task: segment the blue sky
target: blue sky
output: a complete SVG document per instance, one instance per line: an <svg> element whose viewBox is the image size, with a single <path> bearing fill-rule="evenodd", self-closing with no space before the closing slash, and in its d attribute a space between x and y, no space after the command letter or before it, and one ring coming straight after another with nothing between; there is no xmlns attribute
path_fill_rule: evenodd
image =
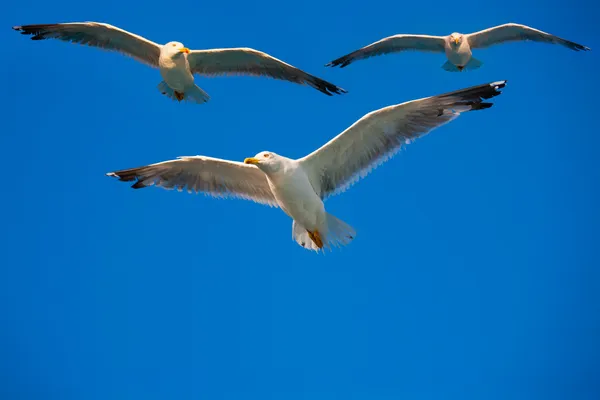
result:
<svg viewBox="0 0 600 400"><path fill-rule="evenodd" d="M460 3L434 0L411 5L404 2L215 2L181 1L164 4L145 1L89 3L7 2L0 17L3 44L0 152L4 178L0 281L0 399L596 399L600 397L599 190L597 104L600 37L593 2L523 1ZM291 240L291 220L281 211L239 200L223 200L156 189L137 190L104 176L105 172L196 154L239 160L267 149L293 158L305 155L374 109L502 78L509 83L491 110L469 113L416 142L344 194L327 201L327 210L355 227L358 234L351 246L322 256L304 250ZM329 97L307 87L266 79L239 77L195 80L213 98L205 105L177 104L158 94L159 72L120 55L54 41L33 42L9 29L13 25L89 20L107 22L163 43L176 39L191 48L254 47L347 89L348 95ZM525 23L593 48L585 54L550 45L517 43L476 51L485 66L470 73L454 74L443 71L444 55L414 53L373 58L340 70L324 68L324 63L390 34L471 32L505 22Z"/></svg>

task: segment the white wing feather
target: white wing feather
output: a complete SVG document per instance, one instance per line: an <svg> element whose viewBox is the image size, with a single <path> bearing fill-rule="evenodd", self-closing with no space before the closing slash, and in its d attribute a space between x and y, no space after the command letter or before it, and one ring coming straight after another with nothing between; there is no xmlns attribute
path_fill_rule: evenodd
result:
<svg viewBox="0 0 600 400"><path fill-rule="evenodd" d="M141 167L112 172L107 174L123 181L138 181L131 186L136 189L154 185L168 189L176 189L180 191L185 189L189 192L201 192L216 197L234 197L251 200L255 202L277 207L277 203L271 191L265 174L256 167L238 162L231 161L201 156L189 156Z"/></svg>
<svg viewBox="0 0 600 400"><path fill-rule="evenodd" d="M466 35L470 46L473 48L483 48L502 43L518 41L530 41L543 42L553 44L559 44L576 51L586 51L591 49L587 47L561 38L528 26L512 23L508 23Z"/></svg>
<svg viewBox="0 0 600 400"><path fill-rule="evenodd" d="M23 34L28 35L33 35L31 40L56 39L79 44L91 46L111 51L115 51L131 57L137 60L153 67L158 67L158 61L160 56L161 46L142 37L108 24L95 22L75 22L73 23L44 24L17 26L12 29L19 31Z"/></svg>
<svg viewBox="0 0 600 400"><path fill-rule="evenodd" d="M402 146L455 119L463 112L488 108L493 104L481 101L500 94L499 89L505 87L505 81L499 81L437 96L412 101L388 107L369 113L319 149L305 157L298 160L307 173L315 191L324 199L333 194L342 192L379 165L394 155Z"/></svg>
<svg viewBox="0 0 600 400"><path fill-rule="evenodd" d="M268 54L249 48L231 48L227 49L194 50L187 56L191 71L203 75L242 75L265 76L280 80L284 80L304 85L308 85L328 95L346 93L345 90L324 80L309 74Z"/></svg>
<svg viewBox="0 0 600 400"><path fill-rule="evenodd" d="M328 66L339 66L343 68L353 62L371 57L397 52L412 50L436 52L444 52L445 41L444 37L439 36L421 35L414 35L402 34L385 38L339 58L325 65Z"/></svg>

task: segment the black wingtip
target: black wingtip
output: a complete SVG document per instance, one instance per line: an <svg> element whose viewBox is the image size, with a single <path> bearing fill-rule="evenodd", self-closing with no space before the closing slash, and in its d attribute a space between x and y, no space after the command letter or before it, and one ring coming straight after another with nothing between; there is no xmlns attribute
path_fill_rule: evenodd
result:
<svg viewBox="0 0 600 400"><path fill-rule="evenodd" d="M106 176L114 178L119 180L120 181L128 181L132 180L131 177L129 177L123 174L119 171L115 172L110 172L105 174Z"/></svg>
<svg viewBox="0 0 600 400"><path fill-rule="evenodd" d="M340 87L322 79L316 77L312 77L314 78L308 81L310 85L326 95L331 96L334 94L339 94L337 95L348 93L348 91Z"/></svg>
<svg viewBox="0 0 600 400"><path fill-rule="evenodd" d="M341 65L339 64L343 64L345 60L345 56L340 58L339 58L325 64L326 67L336 67ZM343 65L342 66L343 68Z"/></svg>
<svg viewBox="0 0 600 400"><path fill-rule="evenodd" d="M32 40L39 40L46 39L46 35L50 33L48 31L62 24L31 24L33 25L13 26L12 29L19 32L23 35L32 35Z"/></svg>
<svg viewBox="0 0 600 400"><path fill-rule="evenodd" d="M130 188L137 189L148 187L148 184L144 183L144 180L139 180L139 173L142 168L135 168L106 173L106 176L117 178L119 181L130 182L136 181Z"/></svg>
<svg viewBox="0 0 600 400"><path fill-rule="evenodd" d="M339 64L344 64L338 61L339 60L335 60L333 61L326 64L325 63L325 67L329 67L334 68L339 66L341 65ZM345 65L340 66L343 67Z"/></svg>
<svg viewBox="0 0 600 400"><path fill-rule="evenodd" d="M34 40L39 40L44 38L41 34L42 30L40 25L26 25L24 26L13 26L12 29L16 31L21 33L23 35L32 35L31 39Z"/></svg>
<svg viewBox="0 0 600 400"><path fill-rule="evenodd" d="M347 56L345 56L338 59L334 60L330 62L325 65L327 67L335 67L344 68L351 64L352 60Z"/></svg>
<svg viewBox="0 0 600 400"><path fill-rule="evenodd" d="M482 102L480 103L475 103L471 105L471 111L478 110L480 110L490 108L493 106L493 103Z"/></svg>
<svg viewBox="0 0 600 400"><path fill-rule="evenodd" d="M503 81L498 81L490 83L489 85L495 88L495 90L503 89L506 86L507 80L501 80Z"/></svg>
<svg viewBox="0 0 600 400"><path fill-rule="evenodd" d="M457 106L460 105L469 107L468 111L472 111L486 109L492 107L494 103L486 102L484 101L502 94L501 90L506 86L507 82L506 79L489 83L471 87L455 91L438 96L444 98L450 98L452 103Z"/></svg>
<svg viewBox="0 0 600 400"><path fill-rule="evenodd" d="M136 183L131 186L131 188L136 189L146 188L145 187L147 186L141 181L137 181Z"/></svg>

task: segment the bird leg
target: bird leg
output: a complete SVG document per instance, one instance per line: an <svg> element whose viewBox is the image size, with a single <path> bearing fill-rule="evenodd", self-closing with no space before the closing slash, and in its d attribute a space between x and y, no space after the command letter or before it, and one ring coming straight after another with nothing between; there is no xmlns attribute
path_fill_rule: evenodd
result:
<svg viewBox="0 0 600 400"><path fill-rule="evenodd" d="M319 249L323 248L324 245L319 232L317 230L313 232L307 230L307 232L310 238L316 245Z"/></svg>
<svg viewBox="0 0 600 400"><path fill-rule="evenodd" d="M457 70L458 68L459 72L462 72L463 71L465 67L463 66L457 66Z"/></svg>
<svg viewBox="0 0 600 400"><path fill-rule="evenodd" d="M176 91L174 91L174 94L176 98L178 101L182 101L184 98L185 97L184 94Z"/></svg>

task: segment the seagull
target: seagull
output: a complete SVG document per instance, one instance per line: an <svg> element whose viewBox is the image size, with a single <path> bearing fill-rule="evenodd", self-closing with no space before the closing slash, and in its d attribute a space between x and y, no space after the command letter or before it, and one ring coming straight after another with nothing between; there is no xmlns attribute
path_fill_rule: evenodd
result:
<svg viewBox="0 0 600 400"><path fill-rule="evenodd" d="M464 70L473 70L481 67L483 63L472 56L472 48L484 48L505 42L524 41L532 41L559 44L576 51L589 51L590 48L561 38L527 26L513 23L508 23L470 34L453 33L448 36L438 36L401 34L385 38L330 62L326 66L339 66L343 68L355 61L375 56L410 50L416 50L432 52L445 52L448 60L442 67L445 71L460 72Z"/></svg>
<svg viewBox="0 0 600 400"><path fill-rule="evenodd" d="M219 75L230 74L264 76L310 86L327 95L347 93L344 89L305 72L293 66L260 51L249 48L235 48L200 50L191 50L179 42L173 41L162 46L145 38L108 24L95 22L75 22L71 23L45 24L17 26L12 28L26 35L32 35L31 40L54 39L96 47L106 50L120 52L152 67L159 68L163 81L157 86L161 93L178 102L187 101L200 104L208 101L210 96L194 83L193 73L203 75Z"/></svg>
<svg viewBox="0 0 600 400"><path fill-rule="evenodd" d="M146 166L107 173L107 175L128 182L135 181L131 188L137 189L155 185L164 188L199 192L216 197L236 197L279 208L293 219L292 237L300 246L313 251L319 251L348 244L355 238L355 230L349 225L325 211L324 200L347 189L354 183L394 155L406 144L455 119L463 112L490 108L493 104L484 101L500 94L507 81L498 81L432 97L425 98L383 108L365 115L346 130L315 151L300 159L291 159L269 151L263 151L240 162L202 156L187 156Z"/></svg>

